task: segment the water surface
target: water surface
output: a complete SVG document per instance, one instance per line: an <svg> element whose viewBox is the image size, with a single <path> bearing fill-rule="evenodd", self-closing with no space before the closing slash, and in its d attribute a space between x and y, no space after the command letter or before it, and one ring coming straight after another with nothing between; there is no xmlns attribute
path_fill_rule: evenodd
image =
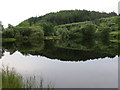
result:
<svg viewBox="0 0 120 90"><path fill-rule="evenodd" d="M10 67L14 67L16 70L18 72L24 76L31 76L42 77L44 80L44 84L47 85L50 81L54 87L59 88L117 88L118 86L118 54L117 48L118 44L109 42L106 43L97 41L92 41L89 43L80 42L72 41L42 41L36 44L30 43L29 44L24 42L6 43L3 44L3 55L1 59L3 64L8 66Z"/></svg>

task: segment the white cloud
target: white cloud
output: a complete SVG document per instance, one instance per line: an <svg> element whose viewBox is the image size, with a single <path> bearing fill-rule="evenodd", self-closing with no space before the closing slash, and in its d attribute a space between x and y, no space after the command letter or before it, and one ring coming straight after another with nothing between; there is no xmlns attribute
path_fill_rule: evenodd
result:
<svg viewBox="0 0 120 90"><path fill-rule="evenodd" d="M98 11L112 12L113 11L118 12L118 1L120 0L0 0L0 19L3 23L5 26L9 23L13 25L17 25L18 24L22 21L30 17L35 16L43 15L50 12L55 12L61 10L79 9L93 10Z"/></svg>

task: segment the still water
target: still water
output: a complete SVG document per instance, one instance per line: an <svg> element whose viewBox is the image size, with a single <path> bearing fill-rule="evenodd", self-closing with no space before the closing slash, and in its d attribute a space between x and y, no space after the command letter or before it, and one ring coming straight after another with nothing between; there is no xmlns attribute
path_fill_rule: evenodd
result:
<svg viewBox="0 0 120 90"><path fill-rule="evenodd" d="M17 72L24 76L34 76L43 78L45 86L49 83L50 83L56 88L117 88L118 86L118 54L117 49L118 44L110 42L106 43L99 41L91 41L90 43L86 43L73 41L41 41L41 42L34 44L29 42L29 44L24 42L20 42L6 43L3 44L3 55L1 58L3 65L7 65L10 67L14 67Z"/></svg>

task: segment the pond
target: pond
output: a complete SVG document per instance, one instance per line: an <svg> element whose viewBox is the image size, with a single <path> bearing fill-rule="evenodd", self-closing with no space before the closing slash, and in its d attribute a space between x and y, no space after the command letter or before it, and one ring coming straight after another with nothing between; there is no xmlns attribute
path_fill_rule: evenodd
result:
<svg viewBox="0 0 120 90"><path fill-rule="evenodd" d="M36 76L36 78L43 78L44 82L44 86L50 83L56 88L117 88L118 86L118 43L114 43L107 41L94 40L90 41L67 40L47 40L45 41L33 42L27 41L15 42L3 43L3 54L1 58L3 65L7 65L10 67L14 67L16 71L26 77L32 76Z"/></svg>

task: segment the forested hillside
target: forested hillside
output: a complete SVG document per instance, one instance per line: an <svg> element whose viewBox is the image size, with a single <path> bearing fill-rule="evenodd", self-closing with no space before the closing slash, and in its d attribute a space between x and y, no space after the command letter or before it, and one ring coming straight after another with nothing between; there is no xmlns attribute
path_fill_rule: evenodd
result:
<svg viewBox="0 0 120 90"><path fill-rule="evenodd" d="M109 13L101 12L92 11L82 10L65 10L61 11L54 13L49 13L43 16L36 17L32 17L27 20L26 20L23 22L19 24L19 26L23 26L27 25L31 26L35 24L37 24L41 22L47 22L51 23L55 25L65 24L69 23L78 22L89 21L105 17L108 17L117 16L117 14L113 12Z"/></svg>

